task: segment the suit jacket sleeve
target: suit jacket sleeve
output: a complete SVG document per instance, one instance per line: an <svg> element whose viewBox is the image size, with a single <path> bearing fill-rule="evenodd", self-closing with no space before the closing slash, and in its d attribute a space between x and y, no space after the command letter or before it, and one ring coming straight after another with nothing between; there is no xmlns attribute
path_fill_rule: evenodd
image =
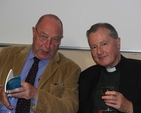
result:
<svg viewBox="0 0 141 113"><path fill-rule="evenodd" d="M134 113L140 113L141 111L141 61L139 60L128 59L122 56L121 67L120 85L119 88L120 92L125 96L125 98L132 102L133 106Z"/></svg>

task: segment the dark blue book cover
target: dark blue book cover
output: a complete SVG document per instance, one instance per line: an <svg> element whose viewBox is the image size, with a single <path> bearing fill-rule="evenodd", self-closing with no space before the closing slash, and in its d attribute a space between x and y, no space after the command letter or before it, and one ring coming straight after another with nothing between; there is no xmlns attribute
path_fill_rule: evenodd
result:
<svg viewBox="0 0 141 113"><path fill-rule="evenodd" d="M16 88L21 87L21 77L19 76L12 78L7 82L6 86L6 90L11 90Z"/></svg>
<svg viewBox="0 0 141 113"><path fill-rule="evenodd" d="M5 84L5 93L7 90L11 90L16 88L21 87L21 77L19 76L14 77L12 69L11 68L7 76Z"/></svg>

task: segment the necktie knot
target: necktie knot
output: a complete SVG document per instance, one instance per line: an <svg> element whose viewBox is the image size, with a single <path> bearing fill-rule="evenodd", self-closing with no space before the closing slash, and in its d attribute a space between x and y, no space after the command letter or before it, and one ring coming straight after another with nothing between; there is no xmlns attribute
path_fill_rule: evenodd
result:
<svg viewBox="0 0 141 113"><path fill-rule="evenodd" d="M36 57L34 57L34 62L38 62L37 63L41 60Z"/></svg>

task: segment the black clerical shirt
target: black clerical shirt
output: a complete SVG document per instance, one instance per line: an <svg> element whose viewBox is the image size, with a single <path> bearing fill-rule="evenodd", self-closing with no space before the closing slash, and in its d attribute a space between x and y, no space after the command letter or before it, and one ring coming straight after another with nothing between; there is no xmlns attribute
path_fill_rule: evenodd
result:
<svg viewBox="0 0 141 113"><path fill-rule="evenodd" d="M92 100L93 102L93 113L96 113L97 110L106 110L107 108L107 107L104 102L101 98L102 94L101 96L101 87L108 86L114 86L114 89L115 91L119 91L119 86L120 74L120 70L119 66L120 68L119 63L115 68L117 69L113 72L109 72L103 67L100 73L99 81L96 87L96 89L94 89L93 94Z"/></svg>

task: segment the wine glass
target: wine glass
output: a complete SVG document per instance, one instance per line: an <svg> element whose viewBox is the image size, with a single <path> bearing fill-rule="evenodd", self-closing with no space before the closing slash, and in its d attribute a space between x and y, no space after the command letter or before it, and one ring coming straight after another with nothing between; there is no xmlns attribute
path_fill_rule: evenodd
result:
<svg viewBox="0 0 141 113"><path fill-rule="evenodd" d="M107 95L105 96L114 96L111 94L106 95L105 92L108 91L114 91L114 86L104 86L106 87L101 87L101 95L103 96ZM106 110L102 110L106 112L106 111L109 112L107 111L112 111L114 110L110 109L111 108L107 106L107 109Z"/></svg>

